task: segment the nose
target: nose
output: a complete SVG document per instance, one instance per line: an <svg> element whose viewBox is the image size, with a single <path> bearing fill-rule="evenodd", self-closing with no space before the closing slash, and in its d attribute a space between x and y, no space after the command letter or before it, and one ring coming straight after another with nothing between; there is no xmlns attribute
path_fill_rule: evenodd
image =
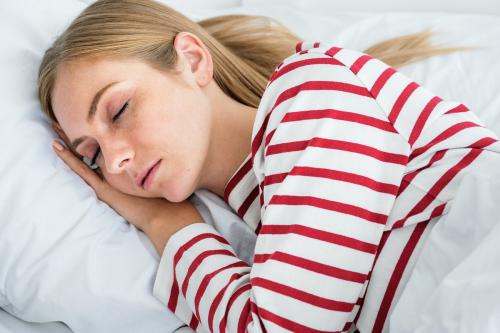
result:
<svg viewBox="0 0 500 333"><path fill-rule="evenodd" d="M118 140L116 138L112 139L107 141L109 142L101 144L101 152L104 158L104 163L107 171L111 174L118 174L124 171L128 168L131 163L133 156L133 151L130 145L124 140Z"/></svg>

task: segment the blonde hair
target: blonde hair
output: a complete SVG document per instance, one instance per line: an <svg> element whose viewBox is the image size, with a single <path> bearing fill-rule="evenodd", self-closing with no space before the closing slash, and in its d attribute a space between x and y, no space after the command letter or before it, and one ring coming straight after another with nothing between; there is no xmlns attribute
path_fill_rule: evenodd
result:
<svg viewBox="0 0 500 333"><path fill-rule="evenodd" d="M39 69L38 86L38 94L42 109L53 121L57 122L51 106L51 95L59 65L83 59L110 57L120 58L131 57L142 60L159 69L167 71L174 67L177 57L173 44L175 36L182 31L193 33L205 44L211 54L214 66L213 77L218 86L230 97L248 106L257 107L267 83L275 68L282 60L295 52L295 45L301 39L275 20L264 16L227 15L195 22L171 8L152 0L99 0L87 7L55 41L45 53ZM369 48L363 52L378 58L395 68L434 55L459 50L459 48L443 48L430 44L431 31L425 31L391 39L377 44Z"/></svg>

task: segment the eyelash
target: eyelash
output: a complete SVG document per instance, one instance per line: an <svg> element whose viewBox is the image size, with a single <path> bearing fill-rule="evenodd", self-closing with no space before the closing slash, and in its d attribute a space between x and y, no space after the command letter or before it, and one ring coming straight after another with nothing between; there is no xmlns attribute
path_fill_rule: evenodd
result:
<svg viewBox="0 0 500 333"><path fill-rule="evenodd" d="M128 100L122 107L118 113L112 118L112 123L115 123L116 121L127 108L129 103ZM99 154L101 150L100 147L98 147L96 152L91 161L91 165L94 165Z"/></svg>

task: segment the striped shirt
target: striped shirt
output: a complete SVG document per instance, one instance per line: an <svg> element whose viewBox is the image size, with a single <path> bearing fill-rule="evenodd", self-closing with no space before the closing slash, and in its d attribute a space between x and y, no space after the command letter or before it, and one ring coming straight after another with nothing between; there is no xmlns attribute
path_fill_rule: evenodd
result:
<svg viewBox="0 0 500 333"><path fill-rule="evenodd" d="M185 227L170 238L162 255L153 293L176 315L197 332L346 332L355 328L362 332L382 332L388 330L388 318L407 280L420 249L432 227L449 210L461 178L478 157L500 152L500 147L494 133L482 126L478 118L461 103L443 100L384 63L363 53L316 42L299 42L296 53L287 58L277 67L269 81L258 109L252 133L251 153L225 186L225 200L258 235L252 266L239 259L227 241L209 225L200 222Z"/></svg>

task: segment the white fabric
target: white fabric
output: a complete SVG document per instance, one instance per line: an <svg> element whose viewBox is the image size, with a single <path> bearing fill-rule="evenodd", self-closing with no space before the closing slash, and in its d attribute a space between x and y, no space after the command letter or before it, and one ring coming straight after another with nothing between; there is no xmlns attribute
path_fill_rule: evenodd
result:
<svg viewBox="0 0 500 333"><path fill-rule="evenodd" d="M237 216L221 198L209 191L205 190L198 190L193 200L194 205L204 217L204 220L215 227L231 245L239 258L249 264L253 263L253 257L256 239L255 233Z"/></svg>
<svg viewBox="0 0 500 333"><path fill-rule="evenodd" d="M0 99L2 103L0 129L2 157L0 161L0 213L0 305L8 312L30 322L63 321L76 332L170 332L183 324L152 296L152 283L158 258L151 244L142 233L124 222L122 218L106 205L97 201L94 192L55 156L49 145L54 135L40 111L36 97L36 74L43 51L69 21L84 8L85 4L78 1L38 0L24 1L0 1L0 43L2 47L0 66Z"/></svg>
<svg viewBox="0 0 500 333"><path fill-rule="evenodd" d="M412 275L401 297L390 318L390 332L408 332L429 333L452 332L500 332L500 253L499 249L500 233L500 173L500 157L494 162L488 155L488 163L484 163L486 156L481 156L476 165L462 181L459 190L449 213L436 224L423 248Z"/></svg>
<svg viewBox="0 0 500 333"><path fill-rule="evenodd" d="M62 333L67 333L72 331L66 326L57 322L51 323L47 323L43 324L26 322L9 314L3 310L0 309L0 333Z"/></svg>
<svg viewBox="0 0 500 333"><path fill-rule="evenodd" d="M36 98L36 71L43 52L57 34L89 1L65 0L20 0L0 2L0 42L2 46L0 57L0 99L2 103L0 129L0 175L0 306L23 319L34 322L65 321L76 332L134 332L134 324L142 332L169 332L181 324L150 295L158 259L149 241L106 205L98 202L92 190L57 159L50 149L50 141L55 137L41 113ZM331 40L342 46L360 50L380 40L433 26L440 34L438 38L448 45L479 46L483 49L435 57L400 70L443 98L461 100L477 113L489 127L500 133L500 64L497 60L500 53L500 18L493 16L465 15L447 15L440 13L413 13L375 14L340 13L334 8L328 13L323 8L282 6L248 0L241 7L230 1L220 1L215 10L208 7L190 8L189 16L194 19L230 13L273 15L305 39ZM65 331L64 327L53 323L39 326L20 324L0 310L0 332L22 332ZM474 2L477 12L494 13L495 2L484 2ZM424 317L428 328L438 321L430 304ZM222 212L219 203L208 196L205 202L213 202L214 211ZM442 318L452 318L452 313L441 313ZM220 231L231 234L234 230L229 227ZM399 311L403 320L409 309ZM431 304L439 304L439 292ZM250 256L241 246L242 256ZM228 237L237 240L237 233ZM228 217L223 212L221 222ZM216 222L219 215L213 212Z"/></svg>
<svg viewBox="0 0 500 333"><path fill-rule="evenodd" d="M477 0L473 1L467 0L442 0L438 1L432 0L407 1L395 0L385 0L381 1L363 0L337 1L313 0L271 0L275 4L293 6L300 9L307 10L313 8L322 12L335 13L346 11L373 12L380 12L384 13L391 12L430 12L459 13L500 14L500 4L498 1L486 0ZM267 5L270 0L242 0L243 5Z"/></svg>
<svg viewBox="0 0 500 333"><path fill-rule="evenodd" d="M239 257L248 263L252 262L253 253L256 237L246 224L242 223L239 217L231 211L227 204L220 198L216 195L206 190L200 190L191 199L193 204L200 212L204 221L218 229L221 233L230 243ZM4 310L0 309L0 333L67 333L72 331L69 327L64 324L59 322L41 323L32 323L24 321L10 314ZM139 323L137 328L124 327L120 324L114 321L110 321L93 318L87 319L91 321L95 321L90 329L94 332L106 332L107 329L119 326L123 332L142 332L142 327L147 327L144 323L142 318L138 318L133 308L128 311L127 316L131 316ZM148 320L152 320L154 325L154 332L169 332L174 329L164 326L166 320L158 320L158 317L151 316ZM167 315L167 319L171 321L171 326L176 325L175 333L188 333L193 331L188 327L184 326L175 319L173 319ZM149 243L142 234L137 234L142 238L149 251L153 251ZM89 309L84 307L78 311L84 311L89 316L95 316L94 312L89 311ZM58 314L57 320L65 320L66 316L64 312ZM82 330L76 325L72 327L75 332L89 332L86 330ZM85 288L81 288L75 292L80 293L88 292ZM73 313L76 309L73 307L68 309L68 312ZM101 295L99 296L94 295L94 297L101 299L106 298ZM158 255L154 254L155 259L159 260ZM98 309L102 310L102 306L97 306ZM114 255L109 258L114 259ZM131 246L136 245L132 242ZM136 264L134 261L130 264ZM170 313L162 314L162 316Z"/></svg>
<svg viewBox="0 0 500 333"><path fill-rule="evenodd" d="M19 2L0 2L0 40L2 44L0 94L2 102L2 120L0 129L2 158L0 162L1 179L0 206L0 308L0 332L60 332L69 331L66 326L51 321L63 321L75 332L171 332L183 324L152 296L152 284L156 269L158 257L149 240L106 205L97 201L92 190L57 158L50 148L50 143L55 136L39 109L36 97L36 74L41 56L55 37L87 5L81 1L35 0ZM224 212L224 219L239 219L209 194L205 200L203 194L199 197ZM199 208L204 210L202 202L197 202ZM12 317L8 313L16 316L30 323ZM212 217L206 216L205 221L210 222Z"/></svg>

